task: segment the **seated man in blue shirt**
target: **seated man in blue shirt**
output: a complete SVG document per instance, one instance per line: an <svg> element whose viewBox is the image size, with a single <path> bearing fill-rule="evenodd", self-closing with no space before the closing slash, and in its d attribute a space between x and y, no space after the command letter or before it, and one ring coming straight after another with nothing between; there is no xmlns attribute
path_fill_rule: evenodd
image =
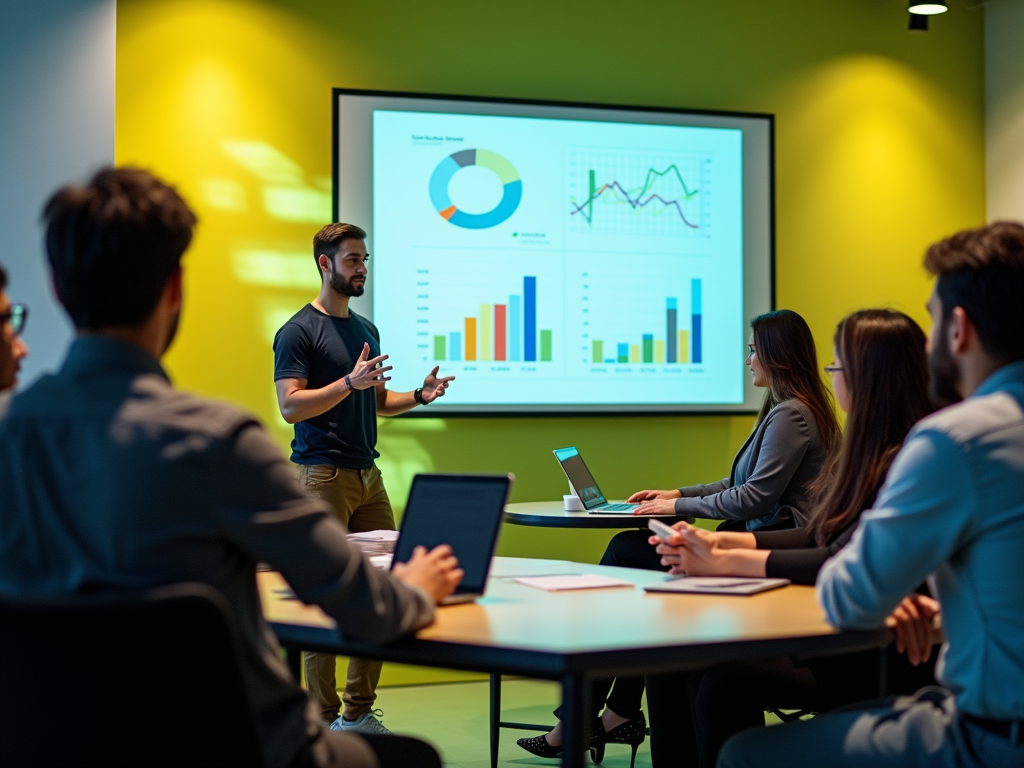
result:
<svg viewBox="0 0 1024 768"><path fill-rule="evenodd" d="M83 187L63 187L45 208L46 248L57 294L78 332L61 369L14 398L0 431L0 593L10 595L56 595L101 590L141 590L190 580L210 584L224 594L247 652L239 660L268 768L441 766L436 752L422 741L386 736L369 737L328 731L320 722L317 708L291 677L261 611L255 573L258 560L278 568L302 600L320 605L349 637L385 643L431 623L435 604L452 592L462 576L448 547L419 552L394 575L376 569L351 546L328 504L307 497L281 453L255 419L237 408L175 390L159 362L174 337L183 300L181 258L190 243L196 217L174 189L142 170L106 168Z"/></svg>
<svg viewBox="0 0 1024 768"><path fill-rule="evenodd" d="M925 419L913 429L893 465L873 509L864 513L850 544L824 565L817 581L818 597L831 623L845 629L875 629L926 576L940 604L945 639L935 675L946 688L929 688L884 707L826 715L812 720L739 734L726 744L719 758L719 768L786 766L939 766L953 768L1024 766L1024 376L1024 225L999 221L979 229L959 233L929 248L924 266L938 278L928 304L933 323L928 346L934 396L945 402L961 401ZM931 616L923 611L920 635L906 637L912 659L927 657Z"/></svg>

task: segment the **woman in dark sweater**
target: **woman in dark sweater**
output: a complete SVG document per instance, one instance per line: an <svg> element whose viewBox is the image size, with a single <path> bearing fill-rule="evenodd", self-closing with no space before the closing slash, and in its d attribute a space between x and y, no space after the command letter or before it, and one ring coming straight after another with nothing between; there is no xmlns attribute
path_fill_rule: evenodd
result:
<svg viewBox="0 0 1024 768"><path fill-rule="evenodd" d="M642 503L634 514L694 516L719 519L734 530L761 531L790 528L808 522L809 488L835 453L842 436L829 394L820 374L813 337L803 317L785 308L754 317L745 364L749 367L753 385L767 390L754 430L735 457L729 477L710 484L663 491L648 490L635 493L629 500ZM634 753L645 737L646 723L641 708L645 680L638 677L593 682L591 698L595 718L604 706L594 740L600 755L602 743L631 744ZM607 565L667 571L642 530L621 532L612 539L600 563ZM517 743L527 751L546 758L561 754L561 724L547 735L520 739Z"/></svg>
<svg viewBox="0 0 1024 768"><path fill-rule="evenodd" d="M684 546L671 547L654 538L649 539L673 573L693 575L732 575L787 578L798 584L814 584L820 566L851 539L862 511L872 506L891 464L913 424L931 412L924 334L912 318L891 310L865 310L850 315L839 324L834 341L836 361L825 369L831 373L837 402L848 414L844 444L812 490L819 500L807 528L764 532L709 532L677 523ZM733 733L762 723L765 708L825 710L878 695L879 655L875 651L801 662L786 657L720 665L701 673L649 677L647 681L652 740L652 764L657 768L673 765L714 766L722 743ZM931 681L931 667L912 665L896 653L889 663L889 691L910 693ZM687 730L692 722L696 745Z"/></svg>

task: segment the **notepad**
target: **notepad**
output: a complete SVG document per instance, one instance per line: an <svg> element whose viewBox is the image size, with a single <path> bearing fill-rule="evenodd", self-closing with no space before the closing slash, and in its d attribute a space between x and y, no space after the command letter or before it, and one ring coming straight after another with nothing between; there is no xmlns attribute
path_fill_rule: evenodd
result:
<svg viewBox="0 0 1024 768"><path fill-rule="evenodd" d="M581 575L559 575L515 578L515 581L524 585L548 591L558 591L620 587L634 587L632 583L619 579L598 575L585 574Z"/></svg>
<svg viewBox="0 0 1024 768"><path fill-rule="evenodd" d="M710 577L679 577L644 587L646 592L729 595L750 595L782 587L790 584L790 580L781 578Z"/></svg>

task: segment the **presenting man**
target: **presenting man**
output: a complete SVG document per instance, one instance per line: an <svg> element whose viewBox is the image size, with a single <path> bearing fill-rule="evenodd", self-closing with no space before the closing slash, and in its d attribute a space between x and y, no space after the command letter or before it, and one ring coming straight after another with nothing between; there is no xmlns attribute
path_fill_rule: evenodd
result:
<svg viewBox="0 0 1024 768"><path fill-rule="evenodd" d="M394 514L379 471L376 467L377 415L393 416L440 398L454 377L438 377L438 366L428 374L421 388L400 394L385 388L391 366L383 364L389 356L381 354L379 334L374 324L349 309L350 297L363 295L369 258L363 229L350 224L336 223L325 226L313 238L313 251L322 282L318 297L292 317L278 332L274 342L276 386L280 410L286 421L295 425L291 459L298 465L300 479L310 496L330 502L341 522L352 532L395 529ZM344 696L344 712L339 716L341 703L336 690L334 655L305 653L304 662L308 687L321 706L322 716L332 729L374 733L388 733L372 711L382 666L378 661L350 659Z"/></svg>
<svg viewBox="0 0 1024 768"><path fill-rule="evenodd" d="M826 563L818 578L817 593L831 624L848 629L874 629L927 576L941 607L945 642L935 674L947 689L929 688L886 707L827 715L810 721L739 734L724 745L718 768L829 766L932 766L946 768L999 768L1024 765L1024 395L1024 225L1000 221L976 230L961 232L929 248L924 264L938 279L928 304L932 318L929 358L934 394L944 402L963 400L921 421L912 431L890 471L873 509L865 512L849 545ZM912 660L928 658L933 612L921 605L919 635L902 636Z"/></svg>
<svg viewBox="0 0 1024 768"><path fill-rule="evenodd" d="M31 596L156 588L190 580L210 584L225 596L245 650L239 660L267 768L382 768L441 764L431 747L415 740L330 732L323 726L312 701L292 680L262 615L255 573L258 560L277 568L302 600L323 607L347 637L385 643L431 623L435 603L452 592L461 577L448 547L418 553L394 575L377 569L347 543L346 533L326 504L306 497L284 458L257 421L234 407L174 390L159 361L174 338L183 301L181 257L190 244L196 218L176 191L143 170L103 169L86 185L61 188L45 207L46 248L57 296L76 326L76 337L60 370L15 397L0 430L0 593ZM152 670L126 670L130 683L158 671L159 659ZM154 744L175 734L162 734L154 724Z"/></svg>
<svg viewBox="0 0 1024 768"><path fill-rule="evenodd" d="M21 337L27 317L27 311L24 306L12 304L6 294L7 280L6 272L0 266L0 419L2 419L7 407L9 399L16 384L21 361L28 353L28 348Z"/></svg>

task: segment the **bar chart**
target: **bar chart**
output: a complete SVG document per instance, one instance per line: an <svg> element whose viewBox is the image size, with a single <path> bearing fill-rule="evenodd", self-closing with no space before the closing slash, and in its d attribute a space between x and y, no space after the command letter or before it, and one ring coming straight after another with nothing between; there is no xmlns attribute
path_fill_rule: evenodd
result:
<svg viewBox="0 0 1024 768"><path fill-rule="evenodd" d="M702 339L702 280L693 278L690 282L690 302L689 329L682 328L678 297L665 297L664 335L658 335L653 332L640 334L637 344L633 340L617 341L606 345L606 339L591 339L591 363L596 364L703 364Z"/></svg>
<svg viewBox="0 0 1024 768"><path fill-rule="evenodd" d="M504 303L481 303L476 314L465 316L461 329L433 335L433 360L437 362L553 362L553 330L537 328L537 276L523 276L522 293L509 295Z"/></svg>

